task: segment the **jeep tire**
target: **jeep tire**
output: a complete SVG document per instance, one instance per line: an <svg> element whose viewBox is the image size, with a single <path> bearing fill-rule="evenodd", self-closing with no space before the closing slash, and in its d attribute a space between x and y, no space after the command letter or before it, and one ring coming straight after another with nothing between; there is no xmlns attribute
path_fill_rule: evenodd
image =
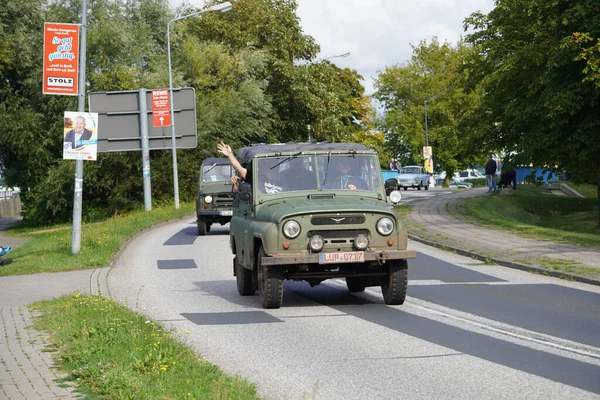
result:
<svg viewBox="0 0 600 400"><path fill-rule="evenodd" d="M262 266L262 258L266 256L266 254L262 246L261 246L259 250L256 262L258 278L258 285L263 308L270 309L280 308L282 303L283 295L283 280L280 267L274 266Z"/></svg>
<svg viewBox="0 0 600 400"><path fill-rule="evenodd" d="M346 277L346 284L349 291L350 292L364 292L364 291L366 287L366 277Z"/></svg>
<svg viewBox="0 0 600 400"><path fill-rule="evenodd" d="M406 260L396 260L392 261L389 261L389 274L383 278L381 286L385 304L390 305L399 305L404 303L407 291L408 277L407 273L408 265Z"/></svg>
<svg viewBox="0 0 600 400"><path fill-rule="evenodd" d="M254 295L255 291L252 284L252 271L245 268L240 264L239 264L237 256L233 260L233 264L235 272L236 278L237 287L238 291L241 296L247 296Z"/></svg>
<svg viewBox="0 0 600 400"><path fill-rule="evenodd" d="M207 228L207 224L205 218L201 216L198 216L197 219L197 232L199 236L204 236L208 232Z"/></svg>

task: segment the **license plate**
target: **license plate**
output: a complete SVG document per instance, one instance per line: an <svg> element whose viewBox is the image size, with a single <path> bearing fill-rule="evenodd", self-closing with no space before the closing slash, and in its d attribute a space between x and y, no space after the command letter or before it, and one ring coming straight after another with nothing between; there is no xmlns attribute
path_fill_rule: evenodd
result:
<svg viewBox="0 0 600 400"><path fill-rule="evenodd" d="M220 211L220 215L223 216L232 216L232 211Z"/></svg>
<svg viewBox="0 0 600 400"><path fill-rule="evenodd" d="M324 253L319 253L319 264L340 263L349 263L364 262L364 252L358 251L353 252L346 252Z"/></svg>

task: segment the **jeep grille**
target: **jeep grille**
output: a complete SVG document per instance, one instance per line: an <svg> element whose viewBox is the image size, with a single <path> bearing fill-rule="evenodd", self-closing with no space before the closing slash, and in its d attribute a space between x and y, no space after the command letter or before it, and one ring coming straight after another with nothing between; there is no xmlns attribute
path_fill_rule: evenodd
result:
<svg viewBox="0 0 600 400"><path fill-rule="evenodd" d="M214 203L214 207L231 207L233 202L233 194L231 193L221 193L213 195Z"/></svg>
<svg viewBox="0 0 600 400"><path fill-rule="evenodd" d="M341 216L318 216L312 217L311 222L313 226L331 225L335 226L340 225L354 225L363 224L365 221L365 216L361 215L357 215L347 216L339 215Z"/></svg>

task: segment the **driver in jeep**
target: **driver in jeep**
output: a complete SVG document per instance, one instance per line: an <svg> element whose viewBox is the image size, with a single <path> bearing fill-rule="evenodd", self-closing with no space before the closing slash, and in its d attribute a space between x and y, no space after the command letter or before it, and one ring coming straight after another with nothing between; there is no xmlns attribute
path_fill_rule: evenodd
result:
<svg viewBox="0 0 600 400"><path fill-rule="evenodd" d="M348 189L350 190L365 189L366 184L361 178L353 174L351 160L345 156L340 156L336 157L332 157L331 162L333 165L333 173L329 172L332 175L325 177L324 187L328 189Z"/></svg>

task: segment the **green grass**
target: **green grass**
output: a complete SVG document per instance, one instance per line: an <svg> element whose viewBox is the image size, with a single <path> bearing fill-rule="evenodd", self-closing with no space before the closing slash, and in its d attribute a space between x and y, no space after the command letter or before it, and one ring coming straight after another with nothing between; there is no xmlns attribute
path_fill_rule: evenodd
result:
<svg viewBox="0 0 600 400"><path fill-rule="evenodd" d="M104 222L82 225L80 253L71 255L72 243L72 227L58 226L53 230L37 234L31 229L14 229L7 232L11 234L18 234L32 239L10 252L10 256L15 262L0 268L0 276L66 271L104 266L108 266L126 241L140 231L154 224L186 216L192 214L195 209L195 203L181 203L179 209L175 209L173 205L157 207L148 212L141 210L126 215L110 218Z"/></svg>
<svg viewBox="0 0 600 400"><path fill-rule="evenodd" d="M502 196L498 194L464 200L464 215L470 218L475 222L498 229L508 230L514 234L562 243L566 243L590 247L600 248L600 229L598 225L598 201L595 186L582 190L592 197L582 198L575 198L550 194L533 185L519 185L516 196Z"/></svg>
<svg viewBox="0 0 600 400"><path fill-rule="evenodd" d="M255 387L241 378L228 376L185 346L177 337L184 337L190 333L169 331L142 316L107 298L77 294L34 303L29 306L42 314L34 320L34 328L47 332L61 371L68 375L62 382L69 382L77 386L77 390L91 399L257 399Z"/></svg>

